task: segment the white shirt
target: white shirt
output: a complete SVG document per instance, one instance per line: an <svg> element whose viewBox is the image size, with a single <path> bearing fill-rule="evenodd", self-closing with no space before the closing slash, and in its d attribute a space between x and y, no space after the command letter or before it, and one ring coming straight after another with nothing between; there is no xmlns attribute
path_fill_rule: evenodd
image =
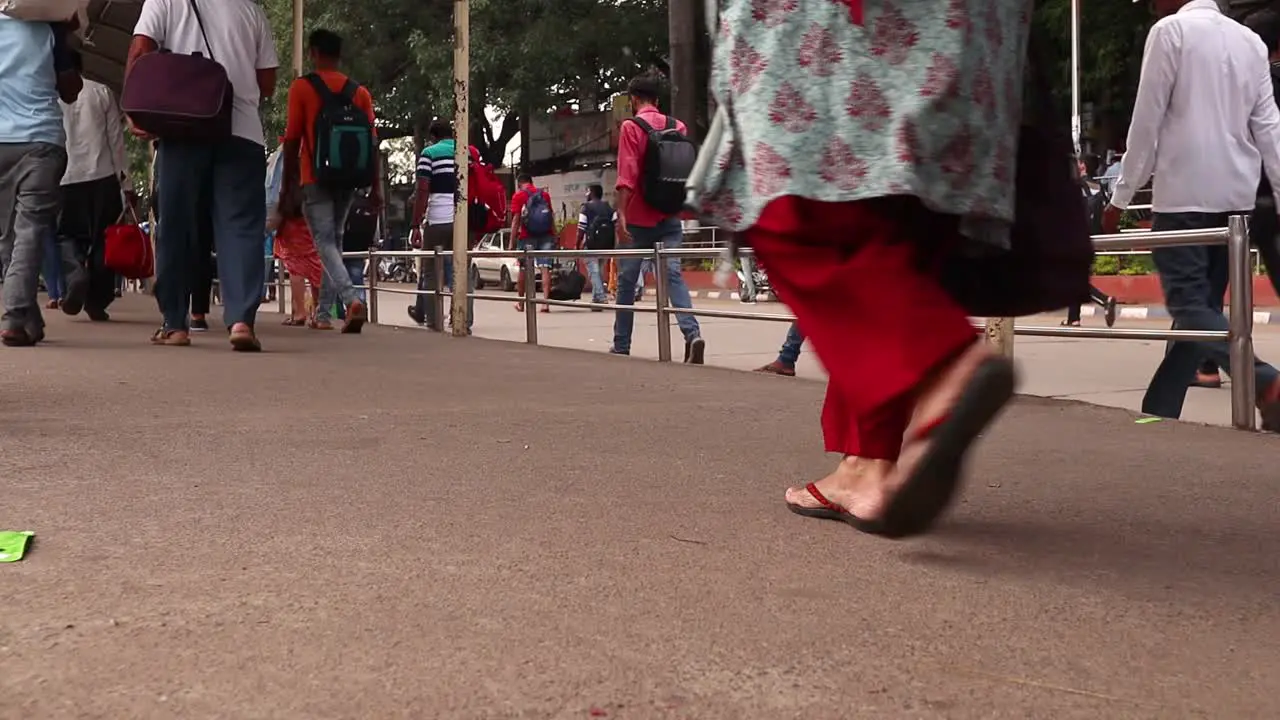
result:
<svg viewBox="0 0 1280 720"><path fill-rule="evenodd" d="M1192 0L1176 13L1155 23L1147 38L1137 95L1120 176L1110 203L1123 210L1154 172L1152 203L1154 212L1196 212L1219 213L1252 210L1263 166L1274 187L1280 193L1280 113L1274 100L1266 48L1258 35L1222 14L1214 0Z"/></svg>
<svg viewBox="0 0 1280 720"><path fill-rule="evenodd" d="M66 135L67 165L61 184L66 185L93 181L112 176L119 176L124 187L129 187L127 176L128 163L125 151L124 132L121 112L112 91L105 85L86 78L76 102L69 105L60 101Z"/></svg>
<svg viewBox="0 0 1280 720"><path fill-rule="evenodd" d="M265 146L263 127L259 113L260 93L256 71L277 68L279 64L270 25L262 8L252 0L146 0L134 29L134 34L148 37L168 51L186 54L199 53L220 63L226 70L234 91L232 134ZM199 2L199 11L209 43L207 47L192 6L193 2Z"/></svg>

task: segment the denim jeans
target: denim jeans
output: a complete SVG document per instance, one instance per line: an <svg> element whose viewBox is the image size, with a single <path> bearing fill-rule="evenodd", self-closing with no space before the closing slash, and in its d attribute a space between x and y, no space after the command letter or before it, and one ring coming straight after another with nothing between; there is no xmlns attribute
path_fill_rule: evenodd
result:
<svg viewBox="0 0 1280 720"><path fill-rule="evenodd" d="M254 326L265 282L263 255L263 232L266 224L265 153L263 146L243 138L233 137L215 143L160 140L156 163L161 229L157 236L157 272L156 297L167 330L187 330L193 281L191 270L198 247L202 202L209 202L204 211L212 216L213 244L217 250L216 264L224 322L229 329L239 322Z"/></svg>
<svg viewBox="0 0 1280 720"><path fill-rule="evenodd" d="M633 239L633 248L651 250L661 241L665 248L677 248L682 244L683 232L679 219L667 219L652 228L627 225ZM634 305L636 284L640 273L643 260L639 258L621 258L616 303L620 307ZM679 258L667 258L668 299L671 306L677 308L692 308L690 293L683 279ZM634 325L634 312L630 310L618 310L615 315L613 349L619 353L629 353ZM677 313L677 322L687 343L700 337L700 326L695 316Z"/></svg>
<svg viewBox="0 0 1280 720"><path fill-rule="evenodd" d="M304 203L303 212L312 234L323 269L323 274L316 312L316 322L329 322L335 302L341 302L344 307L359 299L342 256L342 234L354 197L354 191L349 189L339 190L312 184L303 187Z"/></svg>
<svg viewBox="0 0 1280 720"><path fill-rule="evenodd" d="M592 303L607 303L608 298L606 285L602 273L602 265L607 261L597 257L588 257L585 262L592 289Z"/></svg>
<svg viewBox="0 0 1280 720"><path fill-rule="evenodd" d="M797 324L794 321L790 326L786 337L778 355L777 362L780 364L790 368L794 368L801 353L802 346L805 338L799 329Z"/></svg>
<svg viewBox="0 0 1280 720"><path fill-rule="evenodd" d="M62 265L61 252L58 239L55 233L49 233L45 238L41 274L44 280L47 294L50 300L61 300L65 291L65 276Z"/></svg>
<svg viewBox="0 0 1280 720"><path fill-rule="evenodd" d="M365 260L347 258L344 262L349 278L353 286L361 286L365 284ZM365 289L358 287L354 287L358 299L363 303L367 302Z"/></svg>
<svg viewBox="0 0 1280 720"><path fill-rule="evenodd" d="M1175 330L1229 330L1229 324L1221 309L1228 273L1227 248L1223 246L1191 246L1155 249L1152 254ZM1150 382L1142 403L1142 412L1156 416L1176 419L1180 416L1187 390L1201 361L1207 357L1223 368L1229 368L1229 344L1224 341L1208 342L1169 342L1165 355ZM1227 225L1227 214L1191 213L1155 213L1152 230L1160 231L1220 228ZM1280 375L1274 367L1255 359L1256 388L1261 392L1272 385ZM1232 312L1252 312L1252 308L1232 308Z"/></svg>
<svg viewBox="0 0 1280 720"><path fill-rule="evenodd" d="M61 146L43 143L0 143L0 265L4 271L2 329L36 334L43 331L44 323L37 296L46 238L56 230L60 197L60 181L66 165L66 152ZM70 247L63 249L63 269L68 274L79 268Z"/></svg>

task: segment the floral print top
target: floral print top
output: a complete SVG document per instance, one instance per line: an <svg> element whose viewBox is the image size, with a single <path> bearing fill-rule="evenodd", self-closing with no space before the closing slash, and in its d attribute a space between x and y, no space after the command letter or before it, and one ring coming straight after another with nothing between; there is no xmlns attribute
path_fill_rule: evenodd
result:
<svg viewBox="0 0 1280 720"><path fill-rule="evenodd" d="M731 117L701 188L703 212L734 231L750 228L771 199L791 195L823 201L852 201L892 195L915 195L933 210L1006 227L1012 219L1014 167L1021 112L1023 65L1032 4L1031 0L720 0L710 89Z"/></svg>

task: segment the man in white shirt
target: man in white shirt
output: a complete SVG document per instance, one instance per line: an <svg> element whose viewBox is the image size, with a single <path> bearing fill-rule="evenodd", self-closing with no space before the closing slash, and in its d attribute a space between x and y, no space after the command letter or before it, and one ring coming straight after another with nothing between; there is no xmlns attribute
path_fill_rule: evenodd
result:
<svg viewBox="0 0 1280 720"><path fill-rule="evenodd" d="M156 161L162 222L158 238L156 295L164 323L151 340L160 345L189 345L192 253L197 244L200 203L207 197L212 218L220 293L233 350L255 352L262 348L253 329L265 279L262 251L266 221L264 136L258 103L274 94L278 61L270 25L262 8L252 0L146 0L136 25L125 77L139 56L162 49L176 53L208 54L225 68L234 91L231 138L213 143L161 139Z"/></svg>
<svg viewBox="0 0 1280 720"><path fill-rule="evenodd" d="M1262 167L1276 188L1280 188L1280 113L1274 99L1266 49L1256 34L1222 14L1215 0L1154 0L1155 11L1164 16L1148 34L1123 166L1104 223L1108 232L1114 232L1121 212L1153 174L1153 231L1223 228L1230 214L1249 213L1254 207ZM1161 248L1152 252L1175 329L1228 330L1228 323L1220 309L1227 282L1227 252L1224 246ZM1174 342L1152 378L1141 409L1150 415L1179 418L1187 389L1205 355L1222 367L1229 367L1227 342L1192 343ZM1258 360L1255 370L1264 430L1280 431L1280 372Z"/></svg>
<svg viewBox="0 0 1280 720"><path fill-rule="evenodd" d="M67 142L67 168L62 178L62 210L58 230L60 249L74 253L79 268L67 277L67 287L61 306L65 313L76 316L82 309L92 321L105 321L109 319L106 309L115 298L115 274L104 265L103 239L106 228L117 221L123 211L122 188L129 188L122 115L112 91L101 83L85 78L81 92L74 104L61 103ZM82 57L77 52L74 56L77 71L82 71Z"/></svg>

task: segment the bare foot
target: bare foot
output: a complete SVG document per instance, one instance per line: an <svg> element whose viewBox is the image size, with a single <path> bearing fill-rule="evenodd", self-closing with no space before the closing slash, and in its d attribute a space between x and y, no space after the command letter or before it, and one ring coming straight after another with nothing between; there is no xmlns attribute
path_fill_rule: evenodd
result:
<svg viewBox="0 0 1280 720"><path fill-rule="evenodd" d="M871 520L877 519L882 513L888 498L887 482L893 473L894 465L893 461L867 459L847 455L829 475L813 484L829 502L836 505L860 519ZM785 500L789 505L811 509L823 508L824 504L809 491L805 485L786 489Z"/></svg>

